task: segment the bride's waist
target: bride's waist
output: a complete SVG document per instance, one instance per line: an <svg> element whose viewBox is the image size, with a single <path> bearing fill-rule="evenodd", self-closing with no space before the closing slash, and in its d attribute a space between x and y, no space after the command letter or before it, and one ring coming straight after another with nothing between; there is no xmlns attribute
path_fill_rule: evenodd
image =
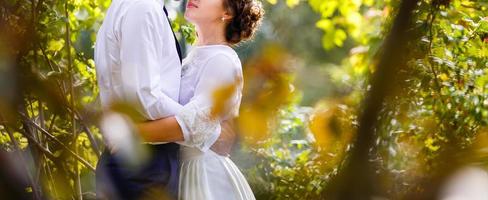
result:
<svg viewBox="0 0 488 200"><path fill-rule="evenodd" d="M202 151L196 148L181 146L180 151L181 159L184 163L184 161L196 160L200 159L211 158L219 157L221 156L217 154L211 150L205 151L207 152L202 152Z"/></svg>

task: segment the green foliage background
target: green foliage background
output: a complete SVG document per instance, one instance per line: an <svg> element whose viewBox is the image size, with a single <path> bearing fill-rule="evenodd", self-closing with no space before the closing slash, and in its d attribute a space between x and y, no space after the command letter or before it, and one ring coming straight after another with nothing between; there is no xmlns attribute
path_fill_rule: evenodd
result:
<svg viewBox="0 0 488 200"><path fill-rule="evenodd" d="M240 45L237 49L244 62L260 55L267 46L278 44L293 57L289 84L294 88L290 102L280 108L269 125L270 135L258 143L242 143L233 157L245 173L258 199L325 199L324 189L346 161L357 126L357 116L362 107L361 102L381 53L384 38L398 9L399 1L353 0L349 1L297 0L263 0L266 11L266 18L254 41ZM103 148L103 141L98 127L99 111L93 50L96 33L111 1L101 0L39 0L25 1L7 0L0 3L1 28L0 33L0 115L0 144L3 150L16 157L28 173L28 184L22 185L29 196L57 199L80 198L93 198L94 186L93 169ZM487 168L486 129L488 117L488 2L465 0L422 0L415 11L414 29L411 33L415 39L410 42L407 66L399 73L403 78L394 83L398 89L385 103L379 119L381 124L376 130L376 143L371 159L383 177L380 184L387 198L398 199L420 189L414 186L445 164L438 152L446 148L454 148L460 152L469 151L473 153L462 162ZM185 22L180 13L173 22L175 30L190 44L195 40L194 30Z"/></svg>

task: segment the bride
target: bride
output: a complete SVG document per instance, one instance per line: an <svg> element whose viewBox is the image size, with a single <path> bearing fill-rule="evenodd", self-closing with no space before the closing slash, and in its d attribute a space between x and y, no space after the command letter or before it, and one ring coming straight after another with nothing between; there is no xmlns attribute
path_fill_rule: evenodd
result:
<svg viewBox="0 0 488 200"><path fill-rule="evenodd" d="M180 163L179 200L210 200L255 199L250 187L245 178L234 163L228 157L217 154L211 150L203 151L195 147L213 135L216 131L220 132L220 122L237 117L242 94L243 81L242 66L237 54L231 47L251 38L259 25L264 12L258 0L189 0L186 7L185 18L195 26L197 31L197 43L183 62L179 101L185 107L175 116L138 124L138 128L141 135L146 141L155 142L167 142L175 139L169 138L171 134L161 134L175 131L175 127L180 128L185 140L180 151L181 158ZM213 105L218 104L213 97L215 91L227 86L235 86L232 95L221 105ZM215 112L214 106L223 107L220 112ZM181 122L185 127L179 127L177 122ZM198 119L206 119L204 122Z"/></svg>

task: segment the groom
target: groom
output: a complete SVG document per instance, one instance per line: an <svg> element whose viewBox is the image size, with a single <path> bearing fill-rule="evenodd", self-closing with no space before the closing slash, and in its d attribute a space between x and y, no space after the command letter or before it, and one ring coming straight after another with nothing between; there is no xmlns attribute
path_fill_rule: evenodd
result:
<svg viewBox="0 0 488 200"><path fill-rule="evenodd" d="M171 28L164 5L164 0L113 0L107 12L103 23L97 35L95 50L95 59L101 102L104 110L108 109L112 103L117 101L132 102L139 113L148 120L154 120L175 115L181 107L178 102L181 72L181 61L182 57L178 42ZM150 150L152 156L147 164L140 171L134 172L125 168L115 156L107 150L102 155L97 165L97 199L138 199L145 196L149 189L167 193L172 199L178 195L178 162L179 145L174 143L165 143L163 144L146 144ZM230 149L232 141L235 135L229 123L224 123L219 138L213 145L211 149L222 155L226 155Z"/></svg>

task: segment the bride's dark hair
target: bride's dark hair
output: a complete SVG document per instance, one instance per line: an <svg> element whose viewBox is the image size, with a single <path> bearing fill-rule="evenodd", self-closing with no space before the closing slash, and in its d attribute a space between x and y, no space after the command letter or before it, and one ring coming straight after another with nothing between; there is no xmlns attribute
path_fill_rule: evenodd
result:
<svg viewBox="0 0 488 200"><path fill-rule="evenodd" d="M259 26L264 13L261 2L257 0L224 0L224 8L228 10L233 16L233 17L229 22L226 27L226 41L232 44L236 44L242 41L252 38L254 34Z"/></svg>

